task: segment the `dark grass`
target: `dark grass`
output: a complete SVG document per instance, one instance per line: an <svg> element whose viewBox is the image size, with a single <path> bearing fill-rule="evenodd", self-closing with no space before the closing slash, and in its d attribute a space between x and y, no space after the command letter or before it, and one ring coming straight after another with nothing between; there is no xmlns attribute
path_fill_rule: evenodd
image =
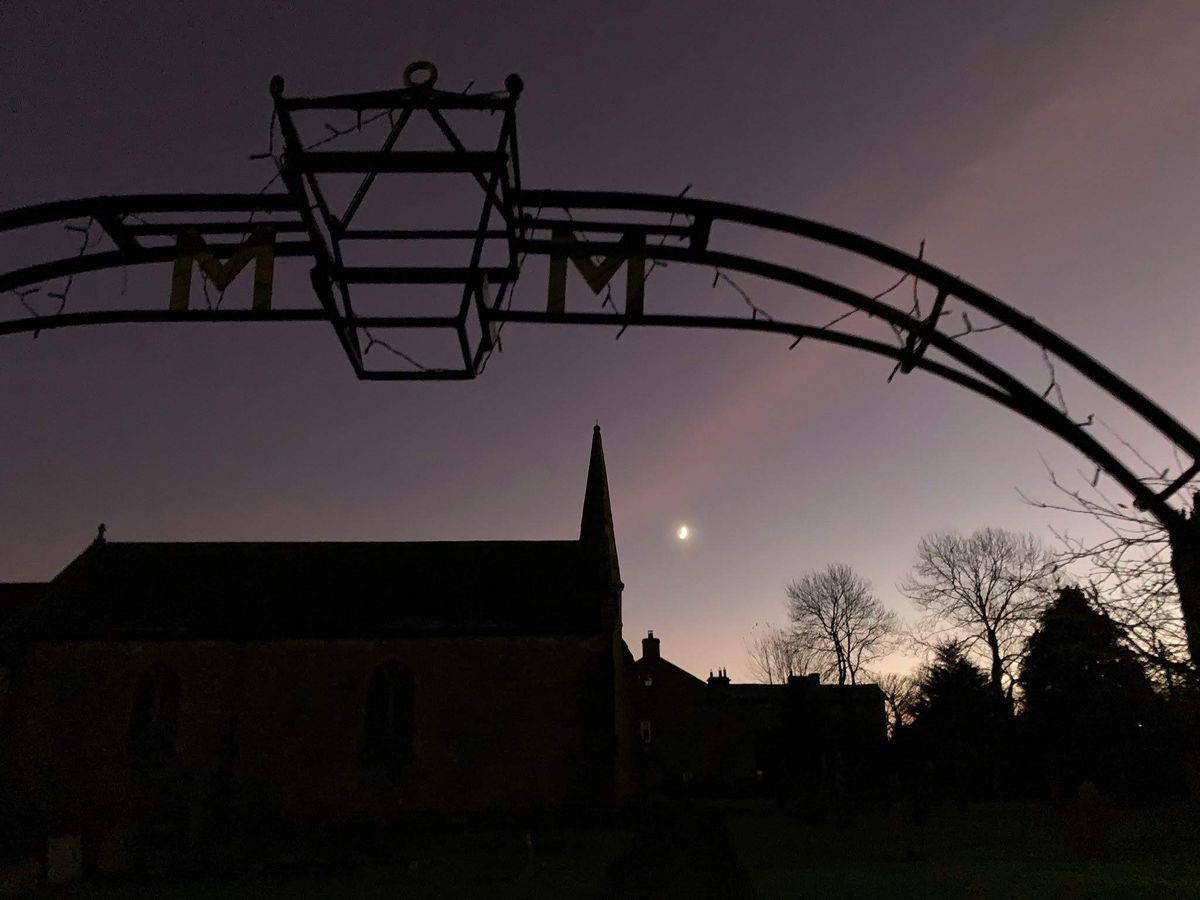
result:
<svg viewBox="0 0 1200 900"><path fill-rule="evenodd" d="M608 867L628 849L630 831L613 827L566 828L550 832L470 831L407 836L390 848L375 846L370 857L336 863L301 858L212 875L146 874L110 882L94 881L67 889L43 890L46 897L76 896L109 900L129 900L152 897L156 900L191 900L259 898L362 898L366 900L377 898L513 898L588 897L600 895Z"/></svg>
<svg viewBox="0 0 1200 900"><path fill-rule="evenodd" d="M1200 898L1200 808L1180 802L1128 807L1111 805L1084 814L1074 805L1030 804L977 804L962 810L949 806L935 808L918 824L908 807L898 806L843 815L838 823L810 821L765 802L726 803L648 802L615 825L533 831L485 830L408 834L355 859L319 862L304 853L253 869L194 876L143 875L117 883L89 882L67 890L44 890L45 897L79 896L115 900L130 898L418 898L760 897L765 898Z"/></svg>
<svg viewBox="0 0 1200 900"><path fill-rule="evenodd" d="M1083 814L1076 805L1026 804L978 804L961 811L952 807L933 810L922 824L916 823L910 809L900 806L848 816L842 825L807 823L796 817L762 811L745 811L727 816L729 836L759 895L765 898L807 897L1054 898L1200 898L1200 812L1192 805L1173 803L1139 807L1106 806Z"/></svg>

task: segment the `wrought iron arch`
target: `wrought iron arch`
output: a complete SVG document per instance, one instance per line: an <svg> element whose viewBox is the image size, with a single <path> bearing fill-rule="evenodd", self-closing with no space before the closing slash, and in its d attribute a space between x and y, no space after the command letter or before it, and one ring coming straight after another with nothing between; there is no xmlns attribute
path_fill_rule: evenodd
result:
<svg viewBox="0 0 1200 900"><path fill-rule="evenodd" d="M288 97L281 78L272 79L271 92L282 148L274 157L283 190L253 194L121 195L57 201L0 213L0 235L50 223L88 222L80 252L0 273L0 290L14 299L0 316L0 335L96 324L211 322L324 322L331 325L357 376L364 379L461 379L479 376L499 344L499 330L508 322L721 329L784 335L856 349L894 360L897 372L926 371L1016 412L1067 442L1113 478L1179 542L1186 533L1200 580L1200 535L1193 519L1168 501L1200 471L1200 439L1162 407L1080 348L1019 310L926 260L856 233L784 213L683 196L523 188L521 181L515 112L523 84L510 75L503 90L471 94L437 90L437 69L424 62L406 71L405 88L325 97ZM949 302L980 314L1061 361L1146 423L1189 461L1172 483L1160 489L1137 475L1116 452L1016 374L939 327ZM669 262L758 277L842 304L888 324L900 339L895 344L850 331L765 316L748 298L749 317L654 311L645 295L650 271ZM715 231L744 226L844 252L912 279L936 295L927 315L801 268L718 248ZM355 218L379 181L394 173L467 176L481 189L478 217L455 228L355 227ZM65 309L65 290L47 296L64 299L53 311L32 307L26 296L40 284L107 268L172 263L171 301L160 309ZM451 368L372 368L365 357L377 340L371 330L444 329L456 335L462 366ZM439 315L363 314L354 305L358 285L449 285L459 292L456 306ZM348 262L352 249L389 241L443 246L458 240L471 247L462 266L360 265ZM250 309L194 308L188 298L193 265L220 288L251 262L256 268L254 301ZM317 306L273 308L269 298L274 259L307 258ZM573 263L596 294L624 267L626 271L625 309L608 298L602 312L566 310L567 264ZM515 307L512 292L527 256L548 258L550 275L545 306ZM319 146L386 117L389 129L378 150L330 151ZM332 112L355 116L355 125L307 144L301 139L301 117ZM446 150L397 150L410 121L425 115L445 140ZM450 115L481 115L499 123L486 144L471 148L451 124ZM344 209L336 209L323 178L332 175L354 175L360 180ZM1197 580L1194 600L1184 597L1193 659L1200 659L1200 584ZM105 251L88 252L93 227L113 245Z"/></svg>

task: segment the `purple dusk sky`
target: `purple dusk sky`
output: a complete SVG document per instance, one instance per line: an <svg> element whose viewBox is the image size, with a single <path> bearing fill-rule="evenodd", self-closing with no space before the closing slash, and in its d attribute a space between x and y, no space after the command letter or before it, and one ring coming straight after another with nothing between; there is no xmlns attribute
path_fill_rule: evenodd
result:
<svg viewBox="0 0 1200 900"><path fill-rule="evenodd" d="M0 7L0 207L102 193L257 190L271 170L246 155L266 149L270 76L284 74L290 93L318 94L398 86L406 62L435 60L443 88L500 89L509 71L526 80L518 113L524 186L677 192L782 210L856 230L912 251L925 239L927 258L1011 302L1100 358L1195 429L1200 407L1194 384L1200 272L1200 4L1079 2L935 3L467 3L121 4L6 1ZM1067 475L1087 463L1024 420L921 372L887 381L886 362L849 351L764 336L645 331L513 325L482 379L454 384L358 383L328 328L318 325L88 328L0 339L0 581L49 579L88 543L103 520L114 540L395 540L567 538L577 534L592 422L602 424L624 581L626 638L637 655L647 627L662 637L664 655L699 675L721 665L746 678L744 642L757 623L784 621L784 584L806 570L843 560L871 579L887 605L912 615L896 587L928 530L996 525L1047 534L1050 515L1021 503L1016 490L1049 494L1042 458ZM820 323L830 309L775 289L761 300L777 314ZM144 304L166 303L166 267L131 280L126 290ZM688 299L670 269L647 282L647 305ZM76 283L80 303L123 288L120 276ZM2 244L0 270L34 261L25 250ZM705 299L744 313L736 294L716 295L701 279ZM1134 442L1142 438L1116 411L1094 407ZM977 349L1008 353L999 333L976 336ZM1095 399L1064 386L1081 419ZM537 272L521 288L536 297L546 284ZM576 277L571 303L595 302ZM870 294L887 286L877 275L857 284ZM694 532L687 544L673 537L682 522ZM1029 382L1047 383L1035 358Z"/></svg>

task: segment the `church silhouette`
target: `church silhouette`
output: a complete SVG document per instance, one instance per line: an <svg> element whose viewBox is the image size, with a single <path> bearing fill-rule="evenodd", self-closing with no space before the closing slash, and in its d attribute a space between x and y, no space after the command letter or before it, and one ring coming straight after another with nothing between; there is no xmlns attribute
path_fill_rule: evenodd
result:
<svg viewBox="0 0 1200 900"><path fill-rule="evenodd" d="M103 532L49 583L0 585L0 841L11 852L30 852L68 870L121 871L145 861L147 847L172 847L173 858L231 834L377 829L421 819L520 819L603 816L650 790L788 788L842 771L848 741L854 760L868 760L885 736L882 695L873 684L845 691L807 676L782 686L735 685L722 673L705 683L663 659L651 633L636 664L622 637L622 585L601 435L593 431L579 536L573 540L458 542L117 542Z"/></svg>

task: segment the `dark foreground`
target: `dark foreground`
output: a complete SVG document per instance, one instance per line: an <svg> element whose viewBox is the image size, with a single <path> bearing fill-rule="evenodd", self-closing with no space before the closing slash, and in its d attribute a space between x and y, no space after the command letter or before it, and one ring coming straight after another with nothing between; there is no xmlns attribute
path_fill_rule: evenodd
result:
<svg viewBox="0 0 1200 900"><path fill-rule="evenodd" d="M396 838L392 846L355 862L323 862L312 855L279 859L273 865L200 877L145 876L120 883L89 883L75 888L45 891L45 896L186 898L581 897L763 897L933 897L1200 898L1200 808L1180 803L1088 811L1045 804L978 804L965 810L935 809L920 823L905 806L860 813L837 822L806 821L765 804L726 804L653 801L614 825L543 832L475 831Z"/></svg>

